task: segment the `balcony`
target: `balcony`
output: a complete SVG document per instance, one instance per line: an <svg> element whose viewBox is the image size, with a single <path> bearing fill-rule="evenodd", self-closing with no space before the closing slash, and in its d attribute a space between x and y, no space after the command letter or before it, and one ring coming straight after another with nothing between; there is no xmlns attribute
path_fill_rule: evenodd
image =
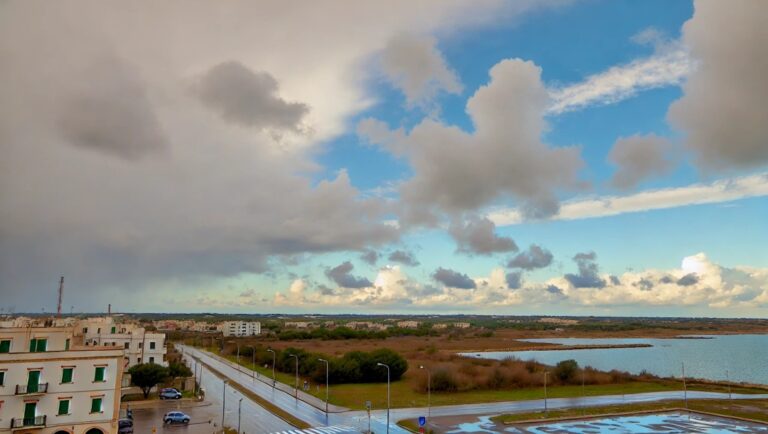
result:
<svg viewBox="0 0 768 434"><path fill-rule="evenodd" d="M16 385L15 394L16 395L42 394L47 393L48 383L40 383L42 384L22 385Z"/></svg>
<svg viewBox="0 0 768 434"><path fill-rule="evenodd" d="M30 418L11 418L11 429L25 428L44 427L46 424L46 414L41 416L37 416Z"/></svg>

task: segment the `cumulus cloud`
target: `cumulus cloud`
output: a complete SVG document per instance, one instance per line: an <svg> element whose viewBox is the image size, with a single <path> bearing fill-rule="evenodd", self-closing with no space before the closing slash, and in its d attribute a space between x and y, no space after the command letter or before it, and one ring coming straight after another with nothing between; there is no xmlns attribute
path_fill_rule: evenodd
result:
<svg viewBox="0 0 768 434"><path fill-rule="evenodd" d="M552 253L548 250L535 244L529 246L528 251L524 251L518 254L509 261L507 265L510 268L517 268L525 270L531 270L548 267L552 263L553 257Z"/></svg>
<svg viewBox="0 0 768 434"><path fill-rule="evenodd" d="M522 272L511 272L506 274L505 278L508 289L519 289L522 285Z"/></svg>
<svg viewBox="0 0 768 434"><path fill-rule="evenodd" d="M578 274L566 274L564 277L574 288L603 288L606 284L605 280L598 275L599 268L596 262L597 255L593 252L589 252L587 253L579 253L574 256L573 259L578 268Z"/></svg>
<svg viewBox="0 0 768 434"><path fill-rule="evenodd" d="M391 252L388 257L389 261L400 263L404 265L411 266L418 266L420 263L415 257L412 252L407 251L403 250L396 250Z"/></svg>
<svg viewBox="0 0 768 434"><path fill-rule="evenodd" d="M378 252L374 250L368 249L366 249L360 256L360 260L370 265L375 265L377 262L380 256Z"/></svg>
<svg viewBox="0 0 768 434"><path fill-rule="evenodd" d="M679 278L676 283L681 286L689 286L694 285L699 282L697 281L699 280L698 276L694 273L689 273Z"/></svg>
<svg viewBox="0 0 768 434"><path fill-rule="evenodd" d="M135 160L167 150L169 144L147 95L146 86L136 70L126 63L116 58L107 56L98 59L83 73L82 83L73 87L70 94L65 97L66 104L57 122L61 136L72 145L96 151L129 160Z"/></svg>
<svg viewBox="0 0 768 434"><path fill-rule="evenodd" d="M477 287L476 282L465 274L449 269L440 267L432 274L432 278L437 281L450 288L467 289L473 289Z"/></svg>
<svg viewBox="0 0 768 434"><path fill-rule="evenodd" d="M518 247L512 238L497 235L495 231L495 224L487 218L473 216L466 220L454 219L449 228L449 232L457 244L457 252L468 254L490 255L495 253L504 252L517 251Z"/></svg>
<svg viewBox="0 0 768 434"><path fill-rule="evenodd" d="M367 278L361 277L356 277L351 274L354 267L349 261L347 261L337 266L326 270L325 273L327 277L338 285L343 288L359 288L372 286L372 283Z"/></svg>
<svg viewBox="0 0 768 434"><path fill-rule="evenodd" d="M249 127L260 128L292 129L297 130L302 119L310 111L306 104L295 102L287 102L278 96L278 82L272 75L263 71L253 71L238 61L227 61L213 67L200 77L198 81L193 87L194 92L204 104L216 111L227 121Z"/></svg>
<svg viewBox="0 0 768 434"><path fill-rule="evenodd" d="M475 210L502 198L513 198L518 200L525 215L534 218L548 217L558 212L557 191L578 189L581 185L576 175L583 164L577 147L556 148L548 147L540 138L545 128L543 114L549 98L541 80L541 69L532 63L517 59L501 61L490 70L491 81L477 90L467 103L466 109L474 125L473 133L429 119L425 120L399 139L397 134L384 135L388 140L382 145L396 154L402 154L413 168L414 176L402 184L399 192L404 204L405 221L420 223L434 223L434 212L440 211L452 214ZM377 136L367 135L366 139L373 141L383 136L382 124L369 121L363 133L375 129Z"/></svg>
<svg viewBox="0 0 768 434"><path fill-rule="evenodd" d="M563 203L558 213L550 218L554 220L573 220L617 215L629 213L702 204L723 203L746 198L768 196L768 172L741 177L720 179L709 183L698 183L685 186L643 191L623 196L604 196L572 199ZM526 220L521 209L500 209L490 213L487 217L500 226L522 223Z"/></svg>
<svg viewBox="0 0 768 434"><path fill-rule="evenodd" d="M390 83L405 94L408 106L420 106L424 108L429 108L438 92L444 92L456 94L462 92L462 85L458 77L448 66L442 54L437 48L435 39L430 36L419 36L411 34L402 34L394 37L389 41L383 51L381 61L383 70Z"/></svg>
<svg viewBox="0 0 768 434"><path fill-rule="evenodd" d="M669 155L671 148L671 143L665 138L651 134L643 136L637 135L618 139L609 153L608 160L618 168L612 179L612 184L616 187L622 189L634 188L638 183L652 176L659 176L668 173L673 165Z"/></svg>
<svg viewBox="0 0 768 434"><path fill-rule="evenodd" d="M685 132L685 145L695 153L698 164L704 169L713 170L762 166L768 163L768 116L768 86L765 79L768 73L765 48L768 44L768 30L763 19L768 13L768 2L741 0L725 2L699 0L694 3L694 16L682 26L683 41L699 64L683 85L683 96L670 107L668 117L672 124Z"/></svg>

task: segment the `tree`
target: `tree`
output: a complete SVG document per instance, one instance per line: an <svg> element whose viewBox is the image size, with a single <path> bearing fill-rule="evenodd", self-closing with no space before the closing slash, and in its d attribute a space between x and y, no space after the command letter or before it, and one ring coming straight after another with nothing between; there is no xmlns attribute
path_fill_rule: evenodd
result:
<svg viewBox="0 0 768 434"><path fill-rule="evenodd" d="M187 378L193 376L191 369L186 365L182 363L178 362L171 362L168 368L169 372L169 376L176 378Z"/></svg>
<svg viewBox="0 0 768 434"><path fill-rule="evenodd" d="M559 362L554 369L554 374L561 382L565 383L574 378L579 368L578 364L574 359L570 359Z"/></svg>
<svg viewBox="0 0 768 434"><path fill-rule="evenodd" d="M151 389L156 385L162 382L169 377L169 369L160 365L152 363L145 363L136 365L130 368L128 372L131 376L131 383L141 389L145 399L148 398Z"/></svg>

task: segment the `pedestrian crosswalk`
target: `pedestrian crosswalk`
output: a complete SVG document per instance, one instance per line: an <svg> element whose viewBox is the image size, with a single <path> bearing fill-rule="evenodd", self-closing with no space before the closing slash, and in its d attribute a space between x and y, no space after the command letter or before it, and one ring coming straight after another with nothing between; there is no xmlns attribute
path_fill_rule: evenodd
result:
<svg viewBox="0 0 768 434"><path fill-rule="evenodd" d="M321 427L311 428L300 430L293 430L277 432L271 434L351 434L359 432L353 428L346 426L330 426L328 427Z"/></svg>

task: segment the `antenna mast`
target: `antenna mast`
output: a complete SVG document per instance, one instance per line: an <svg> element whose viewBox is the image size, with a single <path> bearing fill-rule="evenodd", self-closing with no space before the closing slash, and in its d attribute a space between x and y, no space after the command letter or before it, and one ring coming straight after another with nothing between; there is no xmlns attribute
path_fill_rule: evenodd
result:
<svg viewBox="0 0 768 434"><path fill-rule="evenodd" d="M57 317L61 319L62 302L63 296L63 292L64 276L61 276L60 281L60 283L58 291L58 298L57 313Z"/></svg>

